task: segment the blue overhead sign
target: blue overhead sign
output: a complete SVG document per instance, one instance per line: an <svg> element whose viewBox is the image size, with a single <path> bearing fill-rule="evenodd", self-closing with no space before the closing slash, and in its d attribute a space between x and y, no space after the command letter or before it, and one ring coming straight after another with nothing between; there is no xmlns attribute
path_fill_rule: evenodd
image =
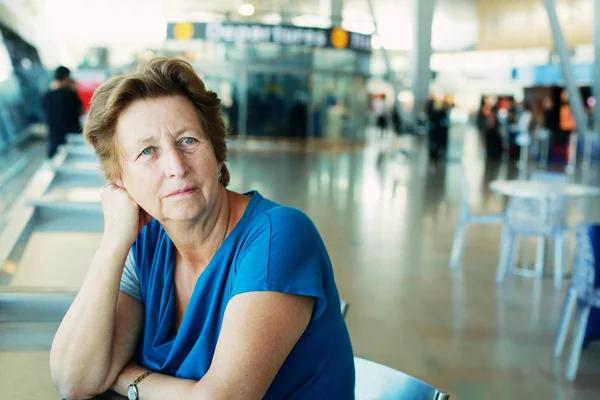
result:
<svg viewBox="0 0 600 400"><path fill-rule="evenodd" d="M563 85L564 81L561 68L559 64L546 64L548 65L514 68L513 71L513 79L527 85L540 86ZM577 83L581 85L588 85L593 83L593 66L590 64L577 64L572 66L574 77Z"/></svg>

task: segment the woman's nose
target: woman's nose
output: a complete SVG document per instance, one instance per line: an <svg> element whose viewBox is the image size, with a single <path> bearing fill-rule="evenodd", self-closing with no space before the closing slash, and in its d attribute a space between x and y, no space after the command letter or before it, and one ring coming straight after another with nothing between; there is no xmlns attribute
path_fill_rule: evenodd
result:
<svg viewBox="0 0 600 400"><path fill-rule="evenodd" d="M169 148L164 154L164 166L165 172L167 177L183 177L187 172L187 167L184 155L179 149L175 148Z"/></svg>

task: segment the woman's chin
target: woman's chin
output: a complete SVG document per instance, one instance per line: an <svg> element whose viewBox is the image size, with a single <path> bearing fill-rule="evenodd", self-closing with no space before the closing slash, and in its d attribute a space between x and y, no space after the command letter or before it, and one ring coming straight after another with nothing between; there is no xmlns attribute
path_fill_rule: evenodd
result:
<svg viewBox="0 0 600 400"><path fill-rule="evenodd" d="M165 220L171 221L184 222L196 219L198 216L200 210L186 209L178 208L180 209L168 210L162 215Z"/></svg>

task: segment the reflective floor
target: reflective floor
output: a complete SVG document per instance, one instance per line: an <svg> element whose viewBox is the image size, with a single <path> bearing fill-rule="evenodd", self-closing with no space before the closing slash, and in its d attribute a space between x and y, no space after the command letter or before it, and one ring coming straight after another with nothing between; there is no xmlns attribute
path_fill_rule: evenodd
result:
<svg viewBox="0 0 600 400"><path fill-rule="evenodd" d="M549 279L536 280L513 276L497 287L495 282L500 226L476 226L469 230L462 269L451 271L448 267L451 244L458 217L463 172L472 184L472 205L477 212L501 212L506 200L487 191L487 183L496 178L514 177L519 173L514 166L505 164L486 164L482 161L476 136L466 135L463 167L455 161L435 167L428 165L423 143L403 140L400 144L411 148L410 160L399 154L393 141L380 142L363 148L320 148L316 146L248 146L238 141L232 144L228 163L231 174L231 189L242 192L255 189L275 201L301 208L312 218L323 236L333 262L340 295L351 304L346 318L356 355L387 365L424 380L460 399L600 399L600 346L592 345L583 351L577 382L564 382L560 366L553 363L552 350L567 283L557 292ZM69 299L67 294L64 301L31 311L0 300L0 399L56 399L48 374L48 350L60 313ZM50 273L41 266L39 273L49 277L14 275L21 286L33 281L38 287L48 280L65 283L65 287L76 286L87 266L71 266ZM579 207L574 218L599 209L598 202ZM595 171L577 179L592 181L599 176ZM44 258L39 256L35 263L41 264ZM36 300L24 297L22 303Z"/></svg>
<svg viewBox="0 0 600 400"><path fill-rule="evenodd" d="M44 143L38 140L33 140L13 150L0 154L0 230L1 230L6 222L6 218L9 211L30 178L45 160L46 152L46 147ZM1 177L7 174L3 183Z"/></svg>

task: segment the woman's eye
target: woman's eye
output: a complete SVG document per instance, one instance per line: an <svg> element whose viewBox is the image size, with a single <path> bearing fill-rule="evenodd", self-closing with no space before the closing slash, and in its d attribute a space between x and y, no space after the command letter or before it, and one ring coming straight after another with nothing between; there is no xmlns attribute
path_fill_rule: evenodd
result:
<svg viewBox="0 0 600 400"><path fill-rule="evenodd" d="M187 137L182 140L183 145L184 144L192 144L195 140L196 139L189 137Z"/></svg>
<svg viewBox="0 0 600 400"><path fill-rule="evenodd" d="M153 149L150 147L148 147L143 150L141 154L145 155L149 155L152 154Z"/></svg>

